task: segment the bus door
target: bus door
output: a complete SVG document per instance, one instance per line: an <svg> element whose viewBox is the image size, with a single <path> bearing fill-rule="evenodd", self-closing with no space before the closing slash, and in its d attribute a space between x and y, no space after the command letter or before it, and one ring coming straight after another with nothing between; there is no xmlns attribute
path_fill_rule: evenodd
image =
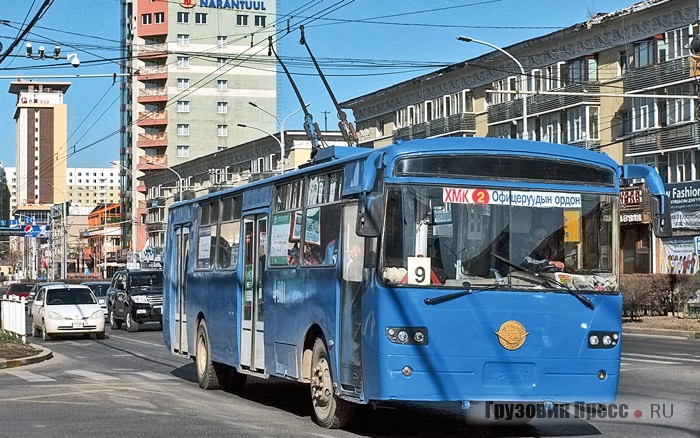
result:
<svg viewBox="0 0 700 438"><path fill-rule="evenodd" d="M188 353L186 322L187 323L186 311L187 281L187 273L189 246L189 226L183 226L174 228L175 233L176 243L175 270L171 274L175 282L173 290L173 323L172 330L173 342L172 344L174 352L185 355Z"/></svg>
<svg viewBox="0 0 700 438"><path fill-rule="evenodd" d="M265 255L267 220L267 215L252 215L244 218L243 271L244 276L241 301L242 305L241 344L241 365L252 371L264 372L264 308L263 279L266 262Z"/></svg>
<svg viewBox="0 0 700 438"><path fill-rule="evenodd" d="M361 345L362 291L363 270L365 250L365 240L355 233L358 206L356 202L343 207L342 226L342 275L340 293L340 355L339 359L340 365L339 382L343 393L357 396L362 393Z"/></svg>

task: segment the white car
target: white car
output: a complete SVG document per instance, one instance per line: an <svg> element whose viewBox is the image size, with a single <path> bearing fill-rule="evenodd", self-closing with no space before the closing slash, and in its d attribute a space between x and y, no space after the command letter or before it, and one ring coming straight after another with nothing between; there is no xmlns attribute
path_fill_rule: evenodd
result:
<svg viewBox="0 0 700 438"><path fill-rule="evenodd" d="M105 322L103 310L89 287L81 285L63 285L48 285L40 288L32 304L32 336L39 336L40 332L43 339L48 340L52 336L64 334L95 334L98 339L105 339Z"/></svg>

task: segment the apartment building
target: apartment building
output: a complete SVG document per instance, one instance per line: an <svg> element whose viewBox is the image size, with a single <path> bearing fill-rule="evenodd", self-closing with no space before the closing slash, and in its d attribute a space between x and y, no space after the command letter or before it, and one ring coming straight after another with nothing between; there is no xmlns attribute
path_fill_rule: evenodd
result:
<svg viewBox="0 0 700 438"><path fill-rule="evenodd" d="M440 136L483 136L526 139L570 144L607 153L621 163L642 163L655 167L666 183L672 202L674 238L655 240L650 227L649 199L644 185L632 180L621 196L621 264L624 273L647 272L696 273L700 267L696 260L693 236L700 234L700 131L697 119L698 71L696 63L698 57L689 50L700 45L697 39L699 14L697 2L686 0L649 0L610 13L601 14L565 29L495 50L490 46L484 55L342 102L342 106L353 110L361 145L379 147L402 140ZM490 44L475 39L465 38L464 44Z"/></svg>
<svg viewBox="0 0 700 438"><path fill-rule="evenodd" d="M111 203L119 202L119 170L115 168L66 168L66 178L64 182L65 186L60 192L56 189L61 196L61 201L57 200L56 204L67 201L76 206L93 207L104 202ZM20 185L17 176L17 167L6 167L5 171L10 194L10 203L13 211L18 208L17 195Z"/></svg>
<svg viewBox="0 0 700 438"><path fill-rule="evenodd" d="M273 65L267 54L267 37L275 22L276 1L225 2L122 0L123 71L130 74L120 83L124 90L122 102L122 132L120 148L121 192L120 202L123 220L125 224L146 214L146 187L137 179L147 173L173 167L193 159L227 149L259 137L258 132L236 126L240 123L272 132L276 131L276 120L267 113L275 114L277 98L275 68L258 68ZM146 228L138 220L122 228L123 240L133 250L142 249L146 242ZM252 102L265 111L254 110L248 103Z"/></svg>

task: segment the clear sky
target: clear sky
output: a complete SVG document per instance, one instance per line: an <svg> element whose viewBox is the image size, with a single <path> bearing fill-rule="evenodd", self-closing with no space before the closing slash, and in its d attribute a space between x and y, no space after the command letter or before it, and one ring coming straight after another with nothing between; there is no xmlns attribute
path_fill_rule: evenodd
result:
<svg viewBox="0 0 700 438"><path fill-rule="evenodd" d="M307 42L318 61L338 101L344 101L488 52L488 47L456 41L456 36L465 35L501 46L508 46L523 40L552 32L586 20L598 13L614 11L636 3L630 0L356 0L285 0L278 2L277 51L291 72L303 98L321 129L337 129L336 111L304 47L299 44L299 25L304 24ZM64 99L68 105L69 133L69 167L107 167L119 156L119 84L113 84L113 78L87 78L88 75L119 73L120 0L54 0L50 8L0 66L0 161L6 166L15 166L15 124L13 118L16 96L8 93L10 83L19 76L28 77L43 75L80 75L84 77L45 79L72 83ZM0 41L3 54L21 31L32 19L44 0L5 1L0 4ZM280 120L301 107L283 71L278 68L278 116ZM26 58L25 42L32 42L35 54L41 44L51 56L56 41L62 46L60 59L35 60ZM303 115L299 113L287 121L284 129L302 129ZM82 64L74 69L64 56L69 53L77 53ZM264 43L258 49L266 51Z"/></svg>

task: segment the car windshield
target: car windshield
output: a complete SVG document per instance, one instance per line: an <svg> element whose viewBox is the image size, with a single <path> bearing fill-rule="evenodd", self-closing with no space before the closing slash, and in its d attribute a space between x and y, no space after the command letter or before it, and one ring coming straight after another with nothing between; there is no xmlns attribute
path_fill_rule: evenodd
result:
<svg viewBox="0 0 700 438"><path fill-rule="evenodd" d="M96 300L90 290L82 289L66 289L50 290L46 292L46 303L49 305L55 305L96 304Z"/></svg>
<svg viewBox="0 0 700 438"><path fill-rule="evenodd" d="M15 283L10 285L8 290L11 292L27 292L31 290L33 286L33 284L27 284Z"/></svg>
<svg viewBox="0 0 700 438"><path fill-rule="evenodd" d="M616 291L618 287L613 226L617 205L615 196L570 191L524 190L462 187L410 186L388 186L385 230L382 252L381 276L386 283L394 285L439 285L443 287L480 287L506 283L512 287L521 289L571 287L592 292ZM552 282L533 281L527 271L556 280Z"/></svg>
<svg viewBox="0 0 700 438"><path fill-rule="evenodd" d="M130 276L129 285L131 287L157 287L162 286L163 280L162 273L149 273L147 274L135 274Z"/></svg>

